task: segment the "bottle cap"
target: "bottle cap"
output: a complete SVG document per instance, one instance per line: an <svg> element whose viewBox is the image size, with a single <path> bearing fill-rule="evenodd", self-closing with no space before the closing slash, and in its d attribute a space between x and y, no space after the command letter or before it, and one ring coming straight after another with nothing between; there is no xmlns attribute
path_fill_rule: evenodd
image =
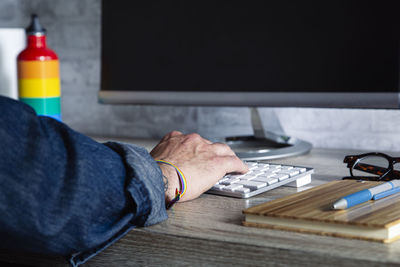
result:
<svg viewBox="0 0 400 267"><path fill-rule="evenodd" d="M35 35L40 34L45 35L46 33L46 29L42 27L39 21L39 19L37 15L36 14L32 14L31 19L31 23L26 30L26 34L31 35Z"/></svg>

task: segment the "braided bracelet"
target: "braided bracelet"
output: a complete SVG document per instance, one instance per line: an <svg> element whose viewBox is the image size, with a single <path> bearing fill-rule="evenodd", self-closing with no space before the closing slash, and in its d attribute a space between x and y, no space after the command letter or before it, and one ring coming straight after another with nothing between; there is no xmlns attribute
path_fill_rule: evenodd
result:
<svg viewBox="0 0 400 267"><path fill-rule="evenodd" d="M180 190L178 191L177 187L175 193L175 198L168 203L166 208L168 209L172 207L175 203L181 199L186 192L187 184L186 179L184 175L180 169L173 164L167 161L161 160L155 160L158 162L169 165L173 167L174 167L178 174L180 182Z"/></svg>

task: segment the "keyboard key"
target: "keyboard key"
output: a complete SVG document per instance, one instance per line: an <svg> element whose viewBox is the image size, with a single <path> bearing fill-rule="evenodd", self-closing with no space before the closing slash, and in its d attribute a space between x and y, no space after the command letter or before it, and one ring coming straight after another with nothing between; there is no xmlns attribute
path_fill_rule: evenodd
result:
<svg viewBox="0 0 400 267"><path fill-rule="evenodd" d="M227 191L234 192L235 190L243 187L243 185L237 184L232 184L228 186L226 186L223 188L222 189L222 190Z"/></svg>
<svg viewBox="0 0 400 267"><path fill-rule="evenodd" d="M295 167L292 166L281 166L281 170L291 170Z"/></svg>
<svg viewBox="0 0 400 267"><path fill-rule="evenodd" d="M273 177L277 179L280 181L284 180L289 178L289 176L290 175L286 174L277 173L276 176Z"/></svg>
<svg viewBox="0 0 400 267"><path fill-rule="evenodd" d="M281 165L277 164L270 164L269 167L272 168L281 168Z"/></svg>
<svg viewBox="0 0 400 267"><path fill-rule="evenodd" d="M239 178L245 175L246 174L227 174L229 175L225 175L224 178L232 179L235 178Z"/></svg>
<svg viewBox="0 0 400 267"><path fill-rule="evenodd" d="M268 182L270 179L264 176L259 176L255 177L252 181L263 182L268 183Z"/></svg>
<svg viewBox="0 0 400 267"><path fill-rule="evenodd" d="M297 168L293 168L293 170L297 170L301 173L306 172L306 168L300 167L295 167Z"/></svg>
<svg viewBox="0 0 400 267"><path fill-rule="evenodd" d="M252 189L258 189L266 186L267 184L266 182L262 182L248 181L241 181L237 182L237 184L241 184L245 187Z"/></svg>
<svg viewBox="0 0 400 267"><path fill-rule="evenodd" d="M234 193L235 192L242 193L246 193L250 192L250 189L245 187L243 187L241 188L235 189Z"/></svg>
<svg viewBox="0 0 400 267"><path fill-rule="evenodd" d="M254 176L257 176L265 174L263 171L257 170L255 172L254 170L251 174Z"/></svg>
<svg viewBox="0 0 400 267"><path fill-rule="evenodd" d="M265 175L263 175L267 178L276 176L276 173L272 172L270 173L265 173Z"/></svg>
<svg viewBox="0 0 400 267"><path fill-rule="evenodd" d="M282 171L277 172L277 174L288 174L290 177L296 175L300 173L298 170L290 170L284 171L280 170Z"/></svg>
<svg viewBox="0 0 400 267"><path fill-rule="evenodd" d="M271 177L267 179L268 183L268 185L271 185L278 182L279 180L278 179L274 177Z"/></svg>
<svg viewBox="0 0 400 267"><path fill-rule="evenodd" d="M241 180L238 178L231 178L233 179L229 179L225 181L220 182L220 184L226 185L230 185L235 183Z"/></svg>
<svg viewBox="0 0 400 267"><path fill-rule="evenodd" d="M221 184L217 184L213 186L212 189L221 190L226 186Z"/></svg>
<svg viewBox="0 0 400 267"><path fill-rule="evenodd" d="M246 175L240 178L240 180L252 180L256 178L256 177L258 177L251 174L247 175Z"/></svg>
<svg viewBox="0 0 400 267"><path fill-rule="evenodd" d="M258 168L262 169L269 168L270 164L264 163L259 163L258 166Z"/></svg>

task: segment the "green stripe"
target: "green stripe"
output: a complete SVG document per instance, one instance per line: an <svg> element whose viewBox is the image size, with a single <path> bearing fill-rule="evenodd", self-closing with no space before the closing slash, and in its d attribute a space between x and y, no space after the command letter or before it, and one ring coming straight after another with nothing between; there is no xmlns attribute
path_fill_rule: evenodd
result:
<svg viewBox="0 0 400 267"><path fill-rule="evenodd" d="M38 115L49 115L60 114L60 97L56 97L52 98L20 98L20 102L21 101L31 106L35 110Z"/></svg>

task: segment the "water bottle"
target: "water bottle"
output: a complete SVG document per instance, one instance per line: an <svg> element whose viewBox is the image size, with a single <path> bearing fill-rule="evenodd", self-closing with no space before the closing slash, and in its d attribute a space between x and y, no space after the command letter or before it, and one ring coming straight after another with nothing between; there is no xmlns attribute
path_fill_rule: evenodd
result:
<svg viewBox="0 0 400 267"><path fill-rule="evenodd" d="M17 56L18 76L18 86L19 100L29 105L35 110L38 115L48 116L61 121L61 105L60 100L61 94L59 74L59 64L58 57L55 52L48 48L46 44L46 31L41 25L37 15L32 15L31 24L26 28L27 42L27 47Z"/></svg>

